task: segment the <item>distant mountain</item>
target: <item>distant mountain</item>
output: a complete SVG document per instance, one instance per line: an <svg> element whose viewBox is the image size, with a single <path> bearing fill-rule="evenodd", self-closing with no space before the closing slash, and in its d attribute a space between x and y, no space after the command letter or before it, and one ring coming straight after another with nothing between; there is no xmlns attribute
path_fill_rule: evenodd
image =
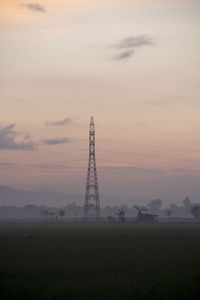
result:
<svg viewBox="0 0 200 300"><path fill-rule="evenodd" d="M41 191L35 190L29 191L10 187L4 186L0 186L0 206L13 206L20 207L28 204L32 204L38 206L42 205L58 207L62 207L67 205L67 204L75 202L76 204L83 205L84 201L84 194L81 195L77 194L67 194L50 191ZM107 195L102 193L100 196L100 203L101 207L103 207L111 205L115 205L119 206L124 205L132 206L136 204L139 205L145 205L150 201L146 199L138 199L111 195Z"/></svg>
<svg viewBox="0 0 200 300"><path fill-rule="evenodd" d="M28 204L41 205L45 205L52 206L61 207L73 202L79 203L79 204L83 202L82 196L80 195L75 195L65 194L53 192L45 192L29 191L8 187L4 186L0 186L0 206L6 205L7 206L23 206Z"/></svg>

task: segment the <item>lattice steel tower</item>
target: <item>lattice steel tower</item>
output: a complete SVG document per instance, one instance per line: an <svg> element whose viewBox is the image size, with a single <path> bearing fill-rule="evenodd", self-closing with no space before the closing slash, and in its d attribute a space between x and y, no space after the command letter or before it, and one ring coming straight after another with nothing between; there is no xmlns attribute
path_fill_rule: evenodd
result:
<svg viewBox="0 0 200 300"><path fill-rule="evenodd" d="M97 171L96 167L95 148L95 137L94 120L92 116L90 121L89 140L89 158L87 176L86 191L85 195L84 214L84 218L98 218L100 217L100 213L99 192L98 188Z"/></svg>

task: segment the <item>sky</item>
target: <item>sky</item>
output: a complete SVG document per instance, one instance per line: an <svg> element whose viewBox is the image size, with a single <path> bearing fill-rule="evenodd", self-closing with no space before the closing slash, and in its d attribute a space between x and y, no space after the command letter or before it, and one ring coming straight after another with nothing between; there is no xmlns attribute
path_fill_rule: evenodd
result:
<svg viewBox="0 0 200 300"><path fill-rule="evenodd" d="M109 205L109 195L121 197L122 202L133 199L147 199L162 198L166 205L172 202L181 203L185 196L189 195L194 203L200 201L200 142L199 138L200 118L200 0L142 0L138 1L124 0L53 0L24 1L18 0L0 0L0 166L0 184L29 190L43 190L82 195L84 201L88 155L88 133L90 117L94 116L96 133L96 153L100 200Z"/></svg>

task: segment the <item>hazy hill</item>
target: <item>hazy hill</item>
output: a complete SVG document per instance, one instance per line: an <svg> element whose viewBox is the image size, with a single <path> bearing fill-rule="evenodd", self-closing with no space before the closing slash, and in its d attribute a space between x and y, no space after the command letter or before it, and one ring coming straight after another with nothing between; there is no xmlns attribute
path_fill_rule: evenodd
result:
<svg viewBox="0 0 200 300"><path fill-rule="evenodd" d="M82 202L81 195L74 195L66 194L51 192L45 192L29 191L8 187L4 186L0 186L0 206L4 205L9 206L23 206L27 204L42 205L55 206L59 207L60 206L65 206L65 205L73 202L80 203Z"/></svg>
<svg viewBox="0 0 200 300"><path fill-rule="evenodd" d="M75 203L83 206L85 194L83 190L83 195L79 194L67 194L50 191L42 191L34 190L30 191L4 186L0 186L0 206L6 205L7 206L14 206L18 207L30 204L33 204L37 206L44 205L56 207L62 207L70 203L76 202ZM101 207L105 206L114 205L127 205L132 206L135 204L139 205L143 205L147 204L150 200L144 199L124 198L111 195L107 195L102 193L100 196L100 201Z"/></svg>

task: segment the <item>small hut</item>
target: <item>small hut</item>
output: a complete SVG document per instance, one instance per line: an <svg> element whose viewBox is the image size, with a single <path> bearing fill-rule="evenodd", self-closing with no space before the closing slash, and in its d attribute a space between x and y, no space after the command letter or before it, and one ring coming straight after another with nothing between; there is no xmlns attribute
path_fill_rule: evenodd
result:
<svg viewBox="0 0 200 300"><path fill-rule="evenodd" d="M138 211L137 217L136 218L136 222L141 223L156 223L157 221L158 215L154 214L152 214L148 213L148 210L144 207L139 207L135 206L135 207Z"/></svg>

